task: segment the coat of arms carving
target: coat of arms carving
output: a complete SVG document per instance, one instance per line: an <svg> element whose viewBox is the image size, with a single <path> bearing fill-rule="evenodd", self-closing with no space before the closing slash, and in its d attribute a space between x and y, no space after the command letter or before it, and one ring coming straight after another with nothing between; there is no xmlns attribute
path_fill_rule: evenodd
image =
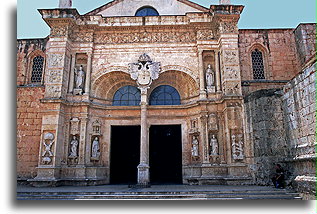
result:
<svg viewBox="0 0 317 214"><path fill-rule="evenodd" d="M153 62L149 56L145 53L144 52L139 58L137 63L130 63L129 66L129 70L131 77L133 80L137 80L138 85L143 86L149 86L152 82L154 80L158 79L160 71L161 66L159 62Z"/></svg>

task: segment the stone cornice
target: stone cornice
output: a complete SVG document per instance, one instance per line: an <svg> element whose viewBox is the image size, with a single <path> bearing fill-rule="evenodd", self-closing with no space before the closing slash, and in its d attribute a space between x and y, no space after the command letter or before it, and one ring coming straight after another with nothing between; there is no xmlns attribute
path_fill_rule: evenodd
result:
<svg viewBox="0 0 317 214"><path fill-rule="evenodd" d="M240 15L242 12L244 8L244 6L242 5L211 5L210 8L210 13L212 13L214 15Z"/></svg>

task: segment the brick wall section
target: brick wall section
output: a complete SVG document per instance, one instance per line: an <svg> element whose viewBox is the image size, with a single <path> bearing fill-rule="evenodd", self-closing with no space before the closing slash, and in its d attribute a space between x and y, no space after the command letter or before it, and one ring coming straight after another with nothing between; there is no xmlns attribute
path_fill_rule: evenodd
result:
<svg viewBox="0 0 317 214"><path fill-rule="evenodd" d="M17 106L17 178L23 180L28 178L32 178L36 176L36 168L38 164L38 156L42 122L42 117L43 105L39 102L43 97L45 88L43 86L35 87L26 86L27 84L27 76L28 68L28 58L33 51L41 51L45 52L47 39L28 39L24 40L17 40Z"/></svg>
<svg viewBox="0 0 317 214"><path fill-rule="evenodd" d="M293 29L270 29L268 30L239 30L239 49L240 57L241 73L242 81L247 80L253 80L253 75L251 59L250 53L251 54L250 50L254 45L259 44L263 46L266 50L265 55L266 60L265 66L266 76L268 80L289 80L293 78L298 71L298 60L296 54L296 50L295 39Z"/></svg>
<svg viewBox="0 0 317 214"><path fill-rule="evenodd" d="M31 39L17 40L17 85L23 85L27 84L27 78L26 80L28 69L28 58L29 54L36 50L40 50L44 52L46 51L47 38L43 38L45 39Z"/></svg>
<svg viewBox="0 0 317 214"><path fill-rule="evenodd" d="M296 41L297 51L298 56L300 60L301 65L303 66L311 57L315 55L316 51L316 24L300 24L295 30L294 32Z"/></svg>
<svg viewBox="0 0 317 214"><path fill-rule="evenodd" d="M40 141L42 121L43 104L40 103L40 99L42 99L44 94L44 87L18 87L17 90L17 175L18 179L32 178L36 176L36 168L38 164L39 145Z"/></svg>

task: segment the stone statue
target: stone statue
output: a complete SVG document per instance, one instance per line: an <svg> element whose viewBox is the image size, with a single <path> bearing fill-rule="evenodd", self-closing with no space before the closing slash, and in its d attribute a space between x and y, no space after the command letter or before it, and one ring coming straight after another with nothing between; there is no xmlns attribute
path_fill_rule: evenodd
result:
<svg viewBox="0 0 317 214"><path fill-rule="evenodd" d="M236 140L237 136L236 135L232 135L231 137L232 143L232 155L234 160L240 160L244 159L244 155L243 144L244 144L242 139L242 135L240 133L238 136L239 139L237 143Z"/></svg>
<svg viewBox="0 0 317 214"><path fill-rule="evenodd" d="M219 4L223 4L227 5L231 4L231 1L229 0L219 0Z"/></svg>
<svg viewBox="0 0 317 214"><path fill-rule="evenodd" d="M53 155L53 151L52 153L51 148L54 142L54 134L50 133L46 133L44 136L44 143L43 141L44 150L42 154L43 159L42 160L44 164L48 164L50 163L52 159L51 158Z"/></svg>
<svg viewBox="0 0 317 214"><path fill-rule="evenodd" d="M71 147L71 149L69 157L73 157L72 158L79 156L77 155L78 145L79 144L78 140L77 140L75 135L73 135L73 138L70 143Z"/></svg>
<svg viewBox="0 0 317 214"><path fill-rule="evenodd" d="M218 155L218 146L219 148L217 137L216 139L215 135L212 135L212 138L210 139L211 155Z"/></svg>
<svg viewBox="0 0 317 214"><path fill-rule="evenodd" d="M72 6L72 0L59 0L59 8L71 8Z"/></svg>
<svg viewBox="0 0 317 214"><path fill-rule="evenodd" d="M97 138L96 136L92 144L92 150L91 157L95 159L99 158L100 154L100 148L98 136Z"/></svg>
<svg viewBox="0 0 317 214"><path fill-rule="evenodd" d="M83 86L85 78L85 71L84 73L83 68L81 65L78 71L75 67L75 71L74 71L76 76L75 83L76 83L75 86L76 89L83 89Z"/></svg>
<svg viewBox="0 0 317 214"><path fill-rule="evenodd" d="M199 155L199 144L198 140L196 136L193 136L192 145L192 157L198 157Z"/></svg>
<svg viewBox="0 0 317 214"><path fill-rule="evenodd" d="M214 86L214 73L212 69L210 64L208 64L206 71L206 82L207 88L211 88L209 87Z"/></svg>

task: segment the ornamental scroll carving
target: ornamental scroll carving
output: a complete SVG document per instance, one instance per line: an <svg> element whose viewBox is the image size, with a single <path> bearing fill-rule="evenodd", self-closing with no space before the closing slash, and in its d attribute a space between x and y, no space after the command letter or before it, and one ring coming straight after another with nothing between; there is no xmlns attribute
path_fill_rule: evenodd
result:
<svg viewBox="0 0 317 214"><path fill-rule="evenodd" d="M230 33L236 33L238 32L237 23L235 22L224 22L220 23L220 33L225 33L223 34Z"/></svg>
<svg viewBox="0 0 317 214"><path fill-rule="evenodd" d="M60 26L59 26L51 28L51 32L50 36L55 37L62 37L67 36L68 32L68 26L66 25L62 26L64 25Z"/></svg>
<svg viewBox="0 0 317 214"><path fill-rule="evenodd" d="M70 37L72 41L77 42L93 42L93 32L73 32Z"/></svg>
<svg viewBox="0 0 317 214"><path fill-rule="evenodd" d="M212 40L214 38L213 31L209 29L205 29L207 30L198 30L197 33L197 40Z"/></svg>
<svg viewBox="0 0 317 214"><path fill-rule="evenodd" d="M188 32L145 32L123 33L110 33L100 34L96 36L95 41L96 43L113 44L134 43L156 43L165 42L169 43L182 42L195 42L197 38L196 32L192 31Z"/></svg>

